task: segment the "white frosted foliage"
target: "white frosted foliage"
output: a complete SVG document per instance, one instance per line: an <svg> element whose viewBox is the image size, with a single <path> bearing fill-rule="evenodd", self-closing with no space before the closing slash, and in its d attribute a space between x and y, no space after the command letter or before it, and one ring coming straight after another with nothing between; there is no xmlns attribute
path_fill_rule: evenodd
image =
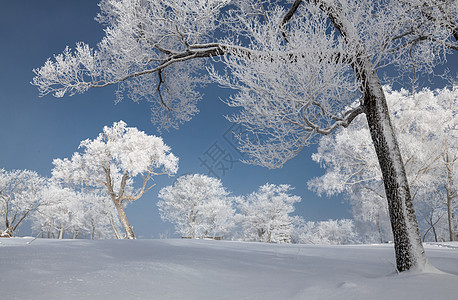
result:
<svg viewBox="0 0 458 300"><path fill-rule="evenodd" d="M421 247L419 236L415 231L416 223L406 176L378 74L387 71L392 79L417 78L421 74L433 74L435 65L447 62L446 55L458 49L458 6L455 1L383 1L361 0L272 1L160 0L102 0L100 4L101 12L97 19L105 28L105 36L93 49L85 44L78 44L73 51L67 49L34 71L36 75L33 82L42 95L50 93L59 97L84 92L89 88L118 85L117 102L126 96L136 102L145 100L152 104L152 120L164 128L175 127L193 117L198 111L196 104L201 98L201 87L210 81L237 91L226 103L239 109L228 119L247 128L240 136L241 150L249 154L248 162L272 168L280 167L317 139L318 134L329 134L341 127L348 127L358 114L366 113L381 165L392 213L391 217L394 228L398 270L407 270L421 262L410 255L412 247ZM415 246L404 237L413 236ZM203 75L210 69L210 76Z"/></svg>
<svg viewBox="0 0 458 300"><path fill-rule="evenodd" d="M441 218L446 219L446 211L451 208L451 215L456 214L457 204L455 199L456 189L453 185L457 182L458 142L457 130L458 122L458 112L456 108L458 100L458 89L420 90L413 95L406 90L394 91L386 85L385 90L388 104L393 115L393 124L399 140L399 144L417 213L423 238L433 239L432 233L436 232L436 242L446 222L439 222ZM312 155L312 159L326 169L326 174L308 181L309 188L320 194L332 195L343 192L347 194L353 207L354 216L357 220L371 222L377 225L380 234L388 230L388 214L382 176L366 122L363 118L358 118L345 130L340 130L333 136L321 137L317 153ZM451 198L451 206L447 208L447 197ZM448 234L442 234L442 239L448 239ZM381 236L382 241L387 239Z"/></svg>
<svg viewBox="0 0 458 300"><path fill-rule="evenodd" d="M16 170L8 171L0 168L0 236L13 236L15 232L24 220L41 205L39 194L41 189L45 186L47 180L40 176L36 172L28 170Z"/></svg>
<svg viewBox="0 0 458 300"><path fill-rule="evenodd" d="M231 198L219 179L197 174L192 174L183 176L178 178L173 185L162 188L159 192L159 198L163 199L157 202L161 218L174 224L177 233L187 238L222 237L230 231L234 225L234 211Z"/></svg>
<svg viewBox="0 0 458 300"><path fill-rule="evenodd" d="M247 196L238 199L238 208L241 213L237 216L242 227L244 240L265 242L286 243L290 243L293 229L293 217L289 215L294 212L294 204L301 201L301 197L290 194L293 189L290 185L283 184L277 185L268 183L259 187L258 191L252 193Z"/></svg>
<svg viewBox="0 0 458 300"><path fill-rule="evenodd" d="M151 183L153 176L164 174L172 175L178 171L178 158L170 152L170 148L163 142L162 138L146 134L133 127L128 127L124 121L114 122L112 127L105 126L96 139L92 140L88 139L81 142L79 147L82 151L74 153L71 159L54 159L53 178L77 186L87 186L103 189L112 200L118 211L119 218L126 232L126 238L136 238L125 214L123 206L125 201L136 201L155 185ZM134 183L140 177L141 188L134 188Z"/></svg>

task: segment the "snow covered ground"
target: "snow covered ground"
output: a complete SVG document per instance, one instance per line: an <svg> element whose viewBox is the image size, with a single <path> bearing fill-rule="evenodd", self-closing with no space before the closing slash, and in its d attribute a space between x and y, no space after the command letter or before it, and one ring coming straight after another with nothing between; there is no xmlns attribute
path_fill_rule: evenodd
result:
<svg viewBox="0 0 458 300"><path fill-rule="evenodd" d="M403 299L458 299L458 243L427 244L426 249L430 262L445 273L408 273L397 275L394 269L394 251L392 245L323 246L317 245L283 245L203 240L52 240L38 239L29 245L31 238L0 239L0 299L211 299Z"/></svg>

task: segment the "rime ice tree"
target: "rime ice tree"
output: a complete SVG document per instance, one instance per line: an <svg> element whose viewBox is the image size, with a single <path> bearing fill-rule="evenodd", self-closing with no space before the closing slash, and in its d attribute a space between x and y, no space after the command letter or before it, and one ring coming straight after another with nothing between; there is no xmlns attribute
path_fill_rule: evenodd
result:
<svg viewBox="0 0 458 300"><path fill-rule="evenodd" d="M177 232L183 237L196 238L212 237L224 235L233 227L234 223L233 219L234 213L232 206L232 199L228 197L228 193L219 179L197 174L180 176L173 185L162 188L159 193L161 200L157 202L161 218L174 224Z"/></svg>
<svg viewBox="0 0 458 300"><path fill-rule="evenodd" d="M47 234L58 239L63 239L66 231L73 232L74 234L78 232L82 225L82 219L84 212L83 203L79 201L77 193L73 190L68 188L63 188L55 184L50 184L39 193L42 200L42 204L33 215L33 222L32 227L40 232Z"/></svg>
<svg viewBox="0 0 458 300"><path fill-rule="evenodd" d="M118 226L121 225L112 218L117 213L114 205L107 195L96 191L78 191L52 182L41 190L39 194L41 205L32 215L32 227L35 231L47 234L48 238L54 238L63 239L66 234L71 233L73 238L77 238L80 234L88 234L92 239L99 238L109 238L115 236L120 237Z"/></svg>
<svg viewBox="0 0 458 300"><path fill-rule="evenodd" d="M243 237L245 240L265 242L284 243L291 243L291 235L293 228L293 219L289 214L294 212L294 204L302 200L299 196L289 195L293 188L288 185L276 185L268 183L259 187L258 191L254 192L246 197L238 200L238 208L241 213L239 216L243 231Z"/></svg>
<svg viewBox="0 0 458 300"><path fill-rule="evenodd" d="M93 191L79 191L79 198L83 205L84 211L82 228L90 235L91 239L103 239L116 237L118 239L122 238L121 231L121 225L117 217L117 211L111 199L106 193L99 190Z"/></svg>
<svg viewBox="0 0 458 300"><path fill-rule="evenodd" d="M0 236L12 237L19 226L28 216L40 206L41 202L40 203L39 193L46 183L46 179L39 176L36 172L27 170L19 170L7 171L3 169L0 169L0 216L2 224L0 232Z"/></svg>
<svg viewBox="0 0 458 300"><path fill-rule="evenodd" d="M446 211L450 241L454 236L454 224L453 216L456 212L456 191L455 184L457 180L458 146L457 128L458 124L458 88L432 91L425 89L412 96L406 90L392 91L389 87L385 87L385 92L389 106L394 115L393 122L399 141L401 152L403 156L413 198L420 216L424 217L427 225L423 231L435 230L434 226L441 217L440 210ZM320 194L325 193L329 195L344 192L350 197L356 219L363 219L376 223L382 241L382 224L387 210L381 171L373 147L366 121L359 117L345 130L340 130L333 136L321 137L317 153L313 154L312 158L326 168L326 174L309 182L309 188Z"/></svg>
<svg viewBox="0 0 458 300"><path fill-rule="evenodd" d="M163 143L162 138L148 135L136 128L128 127L124 121L114 123L112 127L105 126L97 138L93 140L88 139L81 142L80 147L83 151L74 153L71 159L57 159L53 160L54 168L52 172L54 178L78 185L84 185L104 189L111 199L117 211L119 219L125 231L127 239L134 239L135 235L124 211L124 205L126 201L136 201L154 186L150 182L155 175L176 173L178 166L178 158L171 153L169 147ZM141 188L134 189L134 180L141 176Z"/></svg>
<svg viewBox="0 0 458 300"><path fill-rule="evenodd" d="M340 220L333 220L314 222L304 222L300 219L300 223L295 230L295 243L316 244L328 244L332 245L347 244L355 242L357 234L355 233L353 220L345 219Z"/></svg>
<svg viewBox="0 0 458 300"><path fill-rule="evenodd" d="M317 134L329 134L338 127L347 127L357 115L364 113L367 119L384 180L394 238L397 267L399 271L425 266L427 261L421 242L406 176L378 73L386 67L397 65L399 73L393 77L409 73L415 75L431 71L437 63L445 61L445 55L458 48L457 1L439 0L416 0L412 1L332 0L284 1L173 0L102 0L100 4L101 12L97 19L106 26L106 37L93 49L81 42L73 52L69 48L37 70L33 81L42 95L51 93L58 97L83 92L93 87L102 87L114 84L119 85L118 100L126 95L136 101L145 99L153 103L153 119L165 127L175 127L197 113L196 103L201 97L195 88L202 83L200 71L205 69L210 63L220 61L226 66L227 74L221 74L211 71L211 79L223 85L238 90L239 94L228 100L227 104L243 108L232 120L247 127L249 135L241 137L241 149L252 155L251 162L272 168L280 166L314 140ZM350 106L356 97L360 99L355 106ZM212 61L202 60L209 57L220 57Z"/></svg>

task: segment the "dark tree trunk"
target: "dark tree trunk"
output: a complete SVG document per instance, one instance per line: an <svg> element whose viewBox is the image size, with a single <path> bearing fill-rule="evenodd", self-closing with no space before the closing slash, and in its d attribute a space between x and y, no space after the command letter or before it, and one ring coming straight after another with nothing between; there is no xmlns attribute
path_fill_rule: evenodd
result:
<svg viewBox="0 0 458 300"><path fill-rule="evenodd" d="M384 239L383 237L382 230L380 222L380 217L381 216L377 215L376 224L377 226L380 239L380 242L383 243L384 243Z"/></svg>
<svg viewBox="0 0 458 300"><path fill-rule="evenodd" d="M365 48L363 41L357 33L340 6L328 1L314 1L327 16L344 39L349 48L355 51L350 57L354 59L350 62L363 94L363 100L361 104L365 113L383 177L394 241L397 269L401 272L417 267L421 268L427 265L427 261L420 235L411 197L405 169L392 125L384 93L376 71Z"/></svg>
<svg viewBox="0 0 458 300"><path fill-rule="evenodd" d="M417 267L421 268L425 266L427 262L419 231L406 174L403 162L392 125L390 120L390 116L383 90L375 70L365 73L366 85L363 104L372 139L379 162L382 173L387 198L391 224L393 233L397 268L401 272Z"/></svg>

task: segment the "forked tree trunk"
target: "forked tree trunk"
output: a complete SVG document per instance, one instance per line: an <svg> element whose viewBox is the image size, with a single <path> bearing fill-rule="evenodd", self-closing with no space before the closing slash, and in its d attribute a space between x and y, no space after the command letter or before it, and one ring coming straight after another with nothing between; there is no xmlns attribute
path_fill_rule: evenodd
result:
<svg viewBox="0 0 458 300"><path fill-rule="evenodd" d="M393 235L397 268L400 272L416 268L422 268L427 265L427 260L424 249L422 244L406 174L400 151L397 142L393 128L391 123L390 116L383 90L375 70L368 70L368 68L364 68L366 72L364 75L366 83L365 95L363 104L372 139L383 176L384 183Z"/></svg>
<svg viewBox="0 0 458 300"><path fill-rule="evenodd" d="M129 222L125 213L124 208L122 204L122 195L124 195L125 186L128 178L128 174L124 173L122 178L120 190L117 194L114 191L113 183L111 178L110 167L104 168L106 176L106 187L111 198L117 210L119 219L124 229L126 234L125 239L134 239L136 238L132 228ZM119 239L118 234L115 229L115 233ZM112 222L113 230L115 228Z"/></svg>

